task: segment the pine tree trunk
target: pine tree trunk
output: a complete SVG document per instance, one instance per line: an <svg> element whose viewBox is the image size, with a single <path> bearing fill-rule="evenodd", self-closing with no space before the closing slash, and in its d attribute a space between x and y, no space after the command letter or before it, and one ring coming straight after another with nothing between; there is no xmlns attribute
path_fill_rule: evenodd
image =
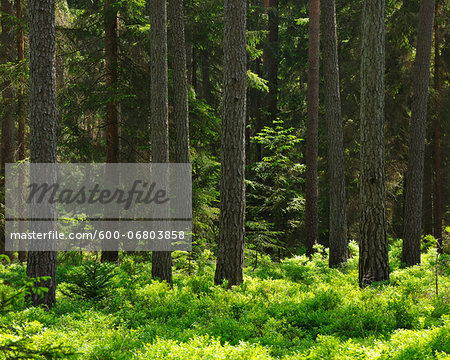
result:
<svg viewBox="0 0 450 360"><path fill-rule="evenodd" d="M434 165L432 161L425 161L424 168L424 178L422 215L423 229L425 235L433 235L433 215L434 211L433 206L433 171ZM432 141L429 133L429 128L428 131L427 140L425 148L425 159L433 159Z"/></svg>
<svg viewBox="0 0 450 360"><path fill-rule="evenodd" d="M305 197L306 203L305 207L306 247L308 256L314 252L313 247L318 241L318 181L317 176L318 172L318 120L319 86L319 57L320 35L320 0L310 0L309 19L309 42L308 65L308 83L307 106L306 154L306 170Z"/></svg>
<svg viewBox="0 0 450 360"><path fill-rule="evenodd" d="M435 225L434 236L437 241L438 251L442 251L442 210L441 187L441 173L440 169L441 165L440 154L440 108L441 64L440 46L441 38L439 22L437 20L434 25L435 39L435 50L434 73L435 106L434 129L434 145L435 167ZM439 0L436 0L435 17L438 19L440 15L440 8L441 4Z"/></svg>
<svg viewBox="0 0 450 360"><path fill-rule="evenodd" d="M419 14L418 35L417 40L416 55L414 67L414 90L412 106L408 159L408 165L406 177L406 182L405 203L403 237L402 260L407 266L412 266L420 263L420 246L422 223L422 204L424 169L424 157L425 149L428 90L430 71L430 63L432 39L434 14L435 0L422 0Z"/></svg>
<svg viewBox="0 0 450 360"><path fill-rule="evenodd" d="M31 163L56 163L56 100L55 81L56 77L55 68L55 7L54 0L30 0L29 7L30 61L30 111L30 147ZM29 251L27 261L27 276L34 278L44 276L50 276L49 280L40 282L39 286L47 287L48 291L41 297L36 294L31 295L33 305L44 305L51 307L55 302L56 278L56 251ZM39 229L39 223L32 230L43 231L56 230L55 224L44 226L46 229ZM50 205L49 209L43 209L54 219L56 214L54 207ZM56 170L54 174L47 175L56 178ZM57 245L52 243L53 249Z"/></svg>
<svg viewBox="0 0 450 360"><path fill-rule="evenodd" d="M18 129L18 161L22 161L26 159L26 127L25 129L26 122L25 99L24 91L25 79L23 75L20 75L19 84L17 91L17 107ZM17 62L22 63L25 57L24 54L24 50L25 46L23 25L21 23L23 20L23 5L22 0L16 0L16 14L19 24L19 28L17 34ZM19 189L19 194L24 197L23 184L25 183L24 174L20 173L18 181ZM26 262L26 251L18 251L18 257L20 262ZM19 222L19 232L24 233L26 230L24 222ZM19 240L19 249L23 249L27 246L24 239ZM21 204L25 203L25 198L18 202Z"/></svg>
<svg viewBox="0 0 450 360"><path fill-rule="evenodd" d="M6 79L0 82L1 96L1 103L3 110L3 116L1 122L1 138L0 171L1 201L4 204L5 168L5 164L14 162L14 89L12 83ZM14 53L14 39L13 24L11 20L14 15L12 1L8 0L1 0L1 28L2 26L1 38L0 59L1 63L13 63L15 58ZM0 254L5 254L11 257L13 253L5 252L5 231L0 231Z"/></svg>
<svg viewBox="0 0 450 360"><path fill-rule="evenodd" d="M218 250L215 277L215 284L221 284L224 280L228 280L228 287L242 283L243 279L244 248L245 232L245 129L246 107L247 58L246 49L246 0L225 0L224 9L224 46L223 89L223 104L221 150L222 154L221 179L220 189L221 195Z"/></svg>
<svg viewBox="0 0 450 360"><path fill-rule="evenodd" d="M329 256L329 263L330 267L337 266L347 261L347 255L346 208L343 137L339 79L339 71L337 47L335 4L335 0L321 0L322 37L323 43L324 86L326 114L328 149L328 160L330 183L330 219L329 242L330 251Z"/></svg>
<svg viewBox="0 0 450 360"><path fill-rule="evenodd" d="M361 120L360 129L361 135L360 144L361 169L360 176L360 237L359 282L362 288L376 281L389 280L388 244L386 230L385 180L384 121L384 74L385 40L384 28L385 0L363 0L361 60L361 89L360 112Z"/></svg>
<svg viewBox="0 0 450 360"><path fill-rule="evenodd" d="M155 163L169 163L168 113L168 80L167 55L166 0L149 0L150 12L151 40L150 46L151 68L151 111L150 120L152 155L152 161ZM172 283L172 261L171 252L163 251L154 251L152 257L152 277L171 283Z"/></svg>
<svg viewBox="0 0 450 360"><path fill-rule="evenodd" d="M268 4L268 36L264 54L264 62L266 69L269 91L267 95L267 99L269 118L266 124L267 126L271 126L273 121L277 119L278 74L278 65L279 17L278 10L279 12L279 0L270 0Z"/></svg>
<svg viewBox="0 0 450 360"><path fill-rule="evenodd" d="M119 119L118 102L116 98L117 94L118 80L118 26L117 9L112 4L112 0L106 0L104 7L105 31L105 59L106 81L107 91L109 100L106 106L106 163L119 163ZM101 261L118 262L118 251L102 251L101 257ZM116 218L116 214L109 214L104 217ZM104 240L112 243L115 239ZM108 177L109 180L115 180Z"/></svg>
<svg viewBox="0 0 450 360"><path fill-rule="evenodd" d="M180 163L190 163L189 138L189 123L187 77L185 43L184 21L183 8L183 0L169 0L169 12L171 35L172 63L173 73L173 116L175 124L175 162Z"/></svg>

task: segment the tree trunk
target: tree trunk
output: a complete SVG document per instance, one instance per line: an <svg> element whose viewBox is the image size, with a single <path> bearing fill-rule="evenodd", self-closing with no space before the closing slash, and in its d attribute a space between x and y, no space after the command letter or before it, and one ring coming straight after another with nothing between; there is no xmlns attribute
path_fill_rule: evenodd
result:
<svg viewBox="0 0 450 360"><path fill-rule="evenodd" d="M183 6L183 0L169 0L169 14L170 20L172 57L173 79L173 116L175 124L175 140L176 144L175 151L175 162L180 163L190 163L189 138L189 123L187 78L184 23Z"/></svg>
<svg viewBox="0 0 450 360"><path fill-rule="evenodd" d="M186 59L187 77L187 81L189 85L193 85L192 81L193 79L193 50L192 43L190 42L186 42Z"/></svg>
<svg viewBox="0 0 450 360"><path fill-rule="evenodd" d="M307 106L306 155L306 191L305 198L306 202L305 209L306 244L307 254L310 256L313 252L313 246L318 242L318 181L317 177L318 159L318 119L319 85L319 67L320 25L320 0L310 0L309 19L309 42L308 65L308 83Z"/></svg>
<svg viewBox="0 0 450 360"><path fill-rule="evenodd" d="M23 75L20 75L19 84L17 91L17 107L18 129L18 161L22 161L26 159L26 126L25 98L24 93L25 79ZM23 62L25 57L24 54L24 31L22 23L23 19L23 5L22 0L16 0L16 14L19 24L19 28L17 34L17 61L19 64ZM18 181L19 187L19 194L24 197L23 188L23 184L25 183L24 174L20 173ZM26 251L19 250L18 257L20 262L26 262ZM24 249L26 246L25 240L20 239L19 242L19 249ZM19 232L25 232L26 230L24 222L20 222L19 227ZM26 200L22 199L19 204L24 204Z"/></svg>
<svg viewBox="0 0 450 360"><path fill-rule="evenodd" d="M430 71L430 63L432 39L434 14L435 0L422 0L419 15L418 33L417 40L416 55L414 67L414 92L413 97L409 143L408 164L406 179L405 203L403 237L402 260L407 266L412 266L420 263L420 246L422 223L422 204L424 169L424 161L426 130L427 105L428 101L428 90Z"/></svg>
<svg viewBox="0 0 450 360"><path fill-rule="evenodd" d="M360 209L361 213L360 226L360 237L359 282L362 288L376 281L389 280L388 241L386 231L385 179L384 140L384 73L385 41L384 26L385 0L363 0L361 60L361 91L360 110L361 122L360 126L361 138L360 156L361 160L360 185Z"/></svg>
<svg viewBox="0 0 450 360"><path fill-rule="evenodd" d="M271 126L273 121L277 119L277 107L278 85L278 53L279 21L279 0L270 0L268 4L268 36L264 54L264 65L265 63L269 90L267 97L268 111L268 120L266 125Z"/></svg>
<svg viewBox="0 0 450 360"><path fill-rule="evenodd" d="M433 235L433 216L434 212L433 199L433 173L434 165L432 161L425 161L424 168L424 178L422 215L423 229L425 235ZM425 148L425 159L433 159L432 140L429 139L433 137L431 136L430 132L427 136L428 139Z"/></svg>
<svg viewBox="0 0 450 360"><path fill-rule="evenodd" d="M4 189L5 183L5 164L14 162L14 89L12 83L6 79L0 82L0 88L2 101L1 102L3 110L3 117L1 123L1 152L0 177L1 188ZM13 23L10 21L13 16L13 3L9 0L1 0L1 24L2 30L1 37L0 60L3 63L13 63L15 58L14 49L14 42ZM13 253L5 252L5 232L1 230L0 239L0 254L5 254L11 257ZM4 190L1 190L1 201L4 205L5 197Z"/></svg>
<svg viewBox="0 0 450 360"><path fill-rule="evenodd" d="M435 104L434 131L434 144L435 166L435 227L434 236L437 241L438 251L442 252L442 203L441 194L440 153L440 91L441 81L440 77L441 65L440 48L441 38L439 22L437 20L434 25L435 39L435 47L434 76ZM435 16L437 19L440 15L440 1L436 0Z"/></svg>
<svg viewBox="0 0 450 360"><path fill-rule="evenodd" d="M209 66L210 62L209 55L209 51L203 49L200 54L201 54L200 66L201 74L201 80L202 84L201 89L203 98L209 105L213 105L213 100L212 95L213 87L211 83L210 74L210 68Z"/></svg>
<svg viewBox="0 0 450 360"><path fill-rule="evenodd" d="M228 280L228 287L241 284L243 280L243 272L245 229L245 133L247 64L246 43L246 0L225 0L224 7L224 57L223 80L223 109L221 147L222 158L220 191L221 197L219 227L219 236L217 262L214 283L221 284L224 280Z"/></svg>
<svg viewBox="0 0 450 360"><path fill-rule="evenodd" d="M192 75L191 79L191 83L190 83L196 94L198 93L197 74L197 58L198 52L193 46L192 51L192 70L191 75Z"/></svg>
<svg viewBox="0 0 450 360"><path fill-rule="evenodd" d="M29 0L30 67L30 111L30 147L31 163L56 163L56 100L55 81L56 77L55 68L55 7L54 0ZM32 294L32 305L44 305L51 307L55 302L56 278L56 251L29 251L27 262L27 276L34 278L44 276L50 276L49 280L39 282L39 286L47 287L48 291L41 297L36 294ZM54 207L50 206L47 210L53 219L56 214ZM57 228L53 224L46 227L46 231ZM56 179L56 171L55 174L48 174Z"/></svg>
<svg viewBox="0 0 450 360"><path fill-rule="evenodd" d="M168 113L168 80L167 57L166 0L150 0L150 12L151 40L150 46L151 68L151 112L150 119L152 154L152 161L155 163L169 163ZM154 251L152 258L152 277L160 279L172 284L172 259L171 252L165 251Z"/></svg>
<svg viewBox="0 0 450 360"><path fill-rule="evenodd" d="M118 26L117 9L112 4L112 0L106 0L104 7L105 31L105 60L106 80L107 92L109 101L106 106L106 163L119 163L119 116L117 95L118 81ZM101 261L118 262L118 251L102 251L101 257ZM115 239L103 240L111 243ZM112 213L108 217L115 217Z"/></svg>
<svg viewBox="0 0 450 360"><path fill-rule="evenodd" d="M322 0L321 7L323 51L324 83L325 102L326 114L328 149L328 160L330 183L330 219L329 242L330 251L329 256L329 263L330 267L334 267L346 262L347 258L346 205L345 187L344 158L343 131L342 126L338 60L335 7L335 0Z"/></svg>

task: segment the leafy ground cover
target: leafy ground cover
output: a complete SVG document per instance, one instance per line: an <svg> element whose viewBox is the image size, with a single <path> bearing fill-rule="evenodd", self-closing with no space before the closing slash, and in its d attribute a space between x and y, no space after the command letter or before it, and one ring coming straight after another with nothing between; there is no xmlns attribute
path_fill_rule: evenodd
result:
<svg viewBox="0 0 450 360"><path fill-rule="evenodd" d="M363 290L357 286L357 246L350 244L352 256L343 269L328 269L326 250L320 249L311 261L302 256L286 259L277 264L262 258L257 269L247 268L244 284L229 291L213 284L213 261L208 261L210 254L206 251L198 261L188 263L186 253L175 254L174 287L151 280L151 263L138 256L123 256L120 266L100 265L89 255L61 254L57 277L58 281L57 304L50 312L40 308L26 307L25 286L25 268L18 264L1 265L0 305L0 358L30 358L129 359L393 359L450 359L450 275L449 258L442 254L438 261L438 296L435 283L436 255L433 248L423 255L422 265L406 269L400 269L399 257L400 244L394 241L390 251L392 272L390 284L377 284Z"/></svg>

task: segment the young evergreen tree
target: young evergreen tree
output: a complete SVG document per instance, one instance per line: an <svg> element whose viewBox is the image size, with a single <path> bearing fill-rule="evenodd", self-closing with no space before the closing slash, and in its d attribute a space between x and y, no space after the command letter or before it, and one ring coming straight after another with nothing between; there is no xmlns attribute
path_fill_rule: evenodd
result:
<svg viewBox="0 0 450 360"><path fill-rule="evenodd" d="M389 280L388 243L386 229L386 206L385 202L386 194L385 185L384 100L385 91L384 86L385 34L384 20L385 16L385 0L363 0L362 26L361 63L360 135L360 161L360 235L359 280L360 286L364 287L375 281Z"/></svg>
<svg viewBox="0 0 450 360"><path fill-rule="evenodd" d="M420 263L420 245L422 225L422 201L424 177L424 162L426 131L426 125L431 53L435 0L422 0L419 13L419 18L416 53L414 68L414 79L413 83L414 89L409 140L408 161L408 166L406 176L406 183L403 238L402 260L408 267Z"/></svg>
<svg viewBox="0 0 450 360"><path fill-rule="evenodd" d="M217 262L214 283L220 285L226 278L229 287L242 283L243 279L244 248L245 232L245 129L246 105L247 62L246 45L246 0L225 0L224 7L224 35L223 102L221 149L221 167L219 236Z"/></svg>

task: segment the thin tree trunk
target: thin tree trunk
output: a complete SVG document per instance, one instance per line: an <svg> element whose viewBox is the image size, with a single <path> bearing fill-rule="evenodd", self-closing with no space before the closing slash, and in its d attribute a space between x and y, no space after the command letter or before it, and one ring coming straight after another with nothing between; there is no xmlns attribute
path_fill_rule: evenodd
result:
<svg viewBox="0 0 450 360"><path fill-rule="evenodd" d="M167 57L166 0L150 0L150 12L151 40L150 48L151 66L151 113L150 120L152 152L152 161L156 163L169 163L169 157L168 118L168 80ZM152 258L152 277L160 279L172 284L172 259L171 252L165 251L154 251Z"/></svg>
<svg viewBox="0 0 450 360"><path fill-rule="evenodd" d="M213 104L212 100L212 86L210 76L210 69L209 64L210 60L209 57L209 52L206 50L202 50L201 53L201 59L200 63L201 77L202 84L201 88L202 94L203 99L209 104L211 105Z"/></svg>
<svg viewBox="0 0 450 360"><path fill-rule="evenodd" d="M433 235L433 215L434 211L433 206L433 171L434 165L432 161L425 161L424 168L424 176L423 199L423 205L422 218L424 234L429 235L427 234ZM433 159L432 141L428 140L426 144L425 151L425 159ZM428 139L431 137L428 135Z"/></svg>
<svg viewBox="0 0 450 360"><path fill-rule="evenodd" d="M359 281L361 287L364 287L375 281L389 280L388 244L386 230L385 180L384 121L384 84L385 30L384 26L385 10L385 0L363 0L361 60L361 91L360 110L361 122L360 126L361 138L360 156L361 160L360 185L360 209L361 213L360 226L360 238Z"/></svg>
<svg viewBox="0 0 450 360"><path fill-rule="evenodd" d="M309 19L309 42L308 65L308 83L307 106L306 155L306 181L305 186L306 190L305 197L306 202L305 209L306 243L307 254L310 256L314 251L313 247L318 241L318 181L317 177L318 161L318 113L319 91L319 57L320 35L320 0L310 0Z"/></svg>
<svg viewBox="0 0 450 360"><path fill-rule="evenodd" d="M194 48L192 48L192 71L191 76L192 74L191 83L191 84L196 94L197 93L198 93L197 74L197 63L198 51Z"/></svg>
<svg viewBox="0 0 450 360"><path fill-rule="evenodd" d="M188 42L186 42L186 59L187 77L187 81L189 85L194 85L192 84L193 74L193 52L192 43Z"/></svg>
<svg viewBox="0 0 450 360"><path fill-rule="evenodd" d="M217 262L214 283L221 284L226 278L229 287L243 283L244 244L245 236L245 136L246 101L247 64L246 43L246 0L225 0L224 7L224 46L223 89L223 109L221 147L222 158L220 191L221 197L219 227L219 236Z"/></svg>
<svg viewBox="0 0 450 360"><path fill-rule="evenodd" d="M422 204L424 169L424 157L425 149L428 90L430 71L430 63L432 39L434 14L435 0L422 0L419 14L418 35L417 40L416 55L414 67L414 90L412 106L408 159L408 165L406 177L406 182L405 203L403 237L402 260L407 266L412 266L420 263L420 245L422 225Z"/></svg>
<svg viewBox="0 0 450 360"><path fill-rule="evenodd" d="M435 49L434 72L435 107L434 128L434 144L435 166L435 206L436 210L435 215L435 227L434 236L437 241L438 251L442 251L442 203L441 194L440 153L440 91L441 81L440 76L441 66L440 45L441 41L440 26L438 21L436 21L434 26L435 38ZM437 0L435 11L436 12L435 16L437 19L440 15L440 1Z"/></svg>
<svg viewBox="0 0 450 360"><path fill-rule="evenodd" d="M30 147L31 163L56 163L56 130L57 112L56 108L55 35L55 7L54 0L29 0L30 67L30 81L31 85L30 94ZM37 294L31 294L33 305L44 305L51 307L55 302L56 278L56 251L29 251L27 261L27 276L34 278L36 277L49 276L49 280L39 282L39 286L47 287L48 291L41 297ZM32 222L36 227L32 230L43 231L55 230L54 221L40 229L38 222ZM56 217L55 207L51 206L43 210L52 218ZM56 172L47 175L56 180ZM56 250L55 243L45 245L51 245Z"/></svg>
<svg viewBox="0 0 450 360"><path fill-rule="evenodd" d="M118 81L118 25L117 10L112 4L112 0L106 0L104 7L105 31L105 59L106 81L107 91L109 100L106 106L106 163L119 163L119 115L117 95ZM118 251L102 251L101 257L101 261L118 262ZM112 213L105 217L115 217ZM103 241L113 242L113 239ZM113 243L110 247L115 247ZM115 179L108 178L110 181Z"/></svg>
<svg viewBox="0 0 450 360"><path fill-rule="evenodd" d="M2 100L1 104L3 108L3 117L1 123L1 145L0 184L2 189L4 189L5 183L5 164L14 162L14 89L10 80L6 79L0 83L0 88ZM13 25L10 19L14 16L13 9L13 3L9 0L1 0L1 12L2 10L1 21L2 30L1 37L0 60L3 63L10 63L14 62L14 40ZM0 254L5 254L11 257L12 253L5 251L5 231L1 231L0 238ZM1 202L4 204L4 191L2 190Z"/></svg>
<svg viewBox="0 0 450 360"><path fill-rule="evenodd" d="M279 0L270 0L268 3L268 36L264 54L264 62L266 69L269 91L267 96L268 110L268 120L266 125L271 126L272 122L277 119L278 76L278 51L279 43L278 45L279 37Z"/></svg>
<svg viewBox="0 0 450 360"><path fill-rule="evenodd" d="M26 123L25 100L24 90L25 80L23 75L20 75L19 84L17 91L17 107L18 129L18 161L22 161L26 159L26 129L25 127ZM19 24L19 28L17 34L17 63L22 63L25 57L24 54L24 32L22 23L23 19L23 5L22 0L16 0L16 14ZM18 181L19 189L19 194L24 197L23 186L25 182L23 173L20 172ZM19 262L26 262L26 251L19 250L18 254ZM26 230L25 224L21 221L19 224L19 232L24 233ZM26 246L25 240L20 239L19 242L19 249L24 249ZM24 198L20 202L20 204L26 203L25 202Z"/></svg>
<svg viewBox="0 0 450 360"><path fill-rule="evenodd" d="M173 90L174 94L173 107L173 116L175 124L175 140L176 144L175 151L175 162L180 163L190 163L189 138L189 123L187 78L184 23L183 6L183 0L169 0L169 14L171 33L172 63L173 73Z"/></svg>
<svg viewBox="0 0 450 360"><path fill-rule="evenodd" d="M338 60L335 7L335 0L322 0L321 7L323 50L324 80L325 103L326 113L328 148L328 160L330 183L330 219L329 242L330 251L329 256L329 263L330 267L337 266L347 261L347 256L346 207L345 184L343 132L342 126Z"/></svg>

